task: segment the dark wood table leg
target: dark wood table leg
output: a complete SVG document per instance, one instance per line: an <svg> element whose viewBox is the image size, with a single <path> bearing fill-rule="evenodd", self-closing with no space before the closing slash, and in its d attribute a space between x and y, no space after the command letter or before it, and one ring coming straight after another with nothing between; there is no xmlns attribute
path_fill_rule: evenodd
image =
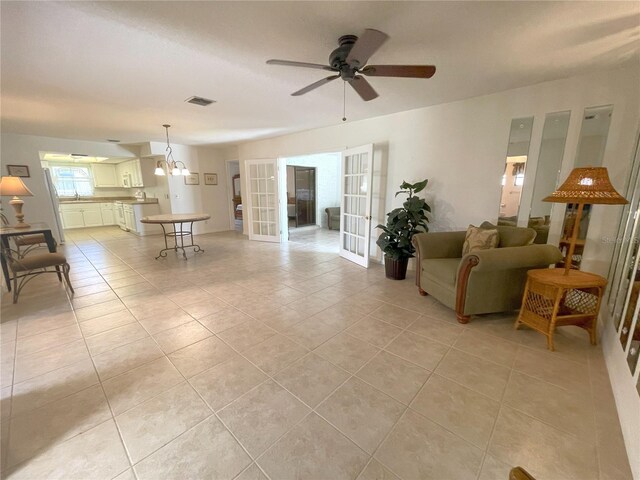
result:
<svg viewBox="0 0 640 480"><path fill-rule="evenodd" d="M9 238L5 236L2 236L1 240L3 253L0 255L0 259L5 282L9 292L11 291L11 279L9 274L8 267L4 252L5 249L9 250Z"/></svg>
<svg viewBox="0 0 640 480"><path fill-rule="evenodd" d="M55 253L57 249L55 240L52 234L51 230L46 230L48 231L43 232L47 245L48 249L50 253ZM56 270L58 278L62 283L62 274L60 269L57 265Z"/></svg>
<svg viewBox="0 0 640 480"><path fill-rule="evenodd" d="M49 252L54 254L57 250L56 243L51 231L47 230L47 231L43 232L48 248Z"/></svg>

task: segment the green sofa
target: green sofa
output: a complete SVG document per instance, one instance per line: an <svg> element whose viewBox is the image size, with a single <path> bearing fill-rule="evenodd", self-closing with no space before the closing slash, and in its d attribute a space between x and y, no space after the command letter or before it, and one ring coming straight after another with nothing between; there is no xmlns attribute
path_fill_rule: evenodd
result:
<svg viewBox="0 0 640 480"><path fill-rule="evenodd" d="M330 207L325 209L327 216L328 229L332 230L340 230L340 207Z"/></svg>
<svg viewBox="0 0 640 480"><path fill-rule="evenodd" d="M526 279L526 273L529 269L544 268L563 259L558 247L544 244L532 244L537 233L533 229L507 226L494 226L485 221L480 227L498 229L500 237L498 248L477 251L461 256L466 231L421 233L414 236L412 240L416 250L416 283L422 296L429 294L445 305L455 310L459 323L467 323L472 315L515 310L520 307Z"/></svg>

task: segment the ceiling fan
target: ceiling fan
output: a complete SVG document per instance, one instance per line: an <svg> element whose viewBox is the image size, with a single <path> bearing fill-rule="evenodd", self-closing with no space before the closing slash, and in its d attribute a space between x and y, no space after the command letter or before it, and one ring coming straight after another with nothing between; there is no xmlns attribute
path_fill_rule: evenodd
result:
<svg viewBox="0 0 640 480"><path fill-rule="evenodd" d="M386 77L431 78L435 73L436 67L432 65L367 65L369 58L390 38L384 33L374 29L366 29L360 37L353 35L344 35L338 39L339 47L332 51L329 57L329 65L274 59L268 60L266 64L310 68L331 71L336 73L311 84L293 93L292 96L299 96L339 78L349 83L365 102L375 99L379 95L362 75Z"/></svg>

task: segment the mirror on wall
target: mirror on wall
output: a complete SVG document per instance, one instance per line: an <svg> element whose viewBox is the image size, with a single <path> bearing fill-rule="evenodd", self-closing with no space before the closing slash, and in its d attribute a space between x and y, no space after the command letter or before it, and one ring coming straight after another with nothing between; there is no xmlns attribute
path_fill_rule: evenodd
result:
<svg viewBox="0 0 640 480"><path fill-rule="evenodd" d="M502 179L502 189L498 220L498 225L509 225L516 226L527 161L534 118L532 117L512 119L504 173Z"/></svg>
<svg viewBox="0 0 640 480"><path fill-rule="evenodd" d="M531 207L528 222L528 226L535 229L537 233L535 243L546 244L548 239L551 214L554 203L541 201L557 188L562 161L564 153L571 111L548 113L545 118L534 184Z"/></svg>
<svg viewBox="0 0 640 480"><path fill-rule="evenodd" d="M574 168L585 167L598 167L602 165L613 109L612 105L585 108L584 112L576 157L574 163ZM572 261L573 267L579 269L582 258L582 254L587 234L591 211L591 205L585 205L580 221L578 237ZM577 217L577 205L567 203L559 247L566 256L570 241L571 233Z"/></svg>

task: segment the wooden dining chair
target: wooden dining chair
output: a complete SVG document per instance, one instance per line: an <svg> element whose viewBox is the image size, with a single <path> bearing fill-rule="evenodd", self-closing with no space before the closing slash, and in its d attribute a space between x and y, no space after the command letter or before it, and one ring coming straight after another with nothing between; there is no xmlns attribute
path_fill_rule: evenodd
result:
<svg viewBox="0 0 640 480"><path fill-rule="evenodd" d="M13 287L13 304L17 303L19 295L23 287L32 279L38 275L46 273L56 273L61 283L63 276L70 291L74 292L69 276L70 267L64 255L60 253L48 253L34 254L23 257L19 256L16 251L2 246L2 254L5 258L12 277Z"/></svg>

